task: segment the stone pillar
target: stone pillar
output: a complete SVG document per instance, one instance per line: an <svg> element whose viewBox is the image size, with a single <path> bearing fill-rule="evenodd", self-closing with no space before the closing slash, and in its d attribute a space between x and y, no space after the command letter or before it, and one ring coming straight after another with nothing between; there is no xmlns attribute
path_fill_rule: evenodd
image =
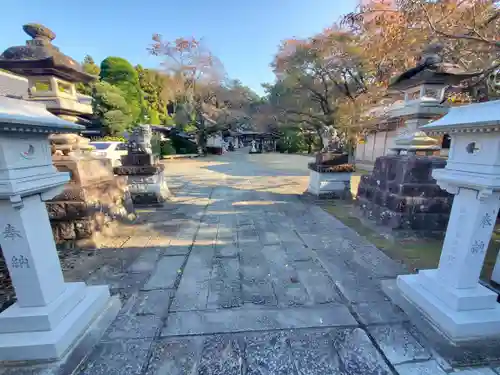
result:
<svg viewBox="0 0 500 375"><path fill-rule="evenodd" d="M88 287L82 282L65 283L53 237L45 202L63 191L65 185L69 180L69 174L58 172L52 164L48 138L48 133L64 131L80 131L80 127L50 115L43 107L27 102L0 97L0 123L9 123L13 126L0 128L0 243L18 301L0 313L0 361L56 360L62 358L85 334L97 317L115 311L111 306L118 307L119 301L115 298L110 298L109 288L105 285Z"/></svg>
<svg viewBox="0 0 500 375"><path fill-rule="evenodd" d="M411 302L416 305L437 328L455 342L475 340L500 336L500 306L497 302L497 294L479 283L479 278L500 206L500 132L497 126L500 101L494 101L452 108L449 114L439 120L421 128L433 135L451 134L452 140L449 159L445 168L433 170L433 175L439 186L455 196L452 208L438 268L420 271L415 275L398 276L397 284L403 295Z"/></svg>
<svg viewBox="0 0 500 375"><path fill-rule="evenodd" d="M10 201L0 201L0 221L2 249L16 293L18 307L31 307L46 306L58 298L65 290L63 275L60 267L59 260L52 236L52 232L45 205L40 194L23 198L23 207L14 207ZM46 251L36 251L40 247Z"/></svg>
<svg viewBox="0 0 500 375"><path fill-rule="evenodd" d="M481 194L476 190L460 188L455 196L450 219L437 272L437 277L450 287L460 289L475 288L483 266L484 260L498 214L500 193L487 192Z"/></svg>

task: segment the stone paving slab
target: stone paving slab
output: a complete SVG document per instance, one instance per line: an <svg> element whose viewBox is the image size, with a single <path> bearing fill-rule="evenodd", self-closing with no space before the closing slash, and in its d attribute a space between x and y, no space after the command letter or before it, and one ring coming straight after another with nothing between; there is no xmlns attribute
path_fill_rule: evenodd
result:
<svg viewBox="0 0 500 375"><path fill-rule="evenodd" d="M214 261L213 269L211 275L207 305L207 307L215 309L220 308L229 308L241 306L242 302L240 276L239 259L235 258L221 259L219 258Z"/></svg>
<svg viewBox="0 0 500 375"><path fill-rule="evenodd" d="M162 321L160 317L153 315L138 315L120 314L112 324L104 335L101 341L110 341L128 339L154 338L157 334L159 329L162 324Z"/></svg>
<svg viewBox="0 0 500 375"><path fill-rule="evenodd" d="M317 261L309 260L307 261L299 262L295 262L294 266L297 271L298 277L304 286L311 299L312 304L322 304L336 301L340 302L340 297L335 288L335 285L324 268Z"/></svg>
<svg viewBox="0 0 500 375"><path fill-rule="evenodd" d="M127 268L126 272L136 273L151 272L155 269L157 261L160 255L161 250L157 248L151 248L147 249L144 249L132 264Z"/></svg>
<svg viewBox="0 0 500 375"><path fill-rule="evenodd" d="M140 375L147 364L147 361L151 345L151 340L122 340L118 341L102 343L97 346L91 355L87 360L79 373L81 375Z"/></svg>
<svg viewBox="0 0 500 375"><path fill-rule="evenodd" d="M162 257L157 264L156 269L142 289L145 290L164 289L173 288L180 273L181 273L182 267L185 261L185 256L172 256L168 257Z"/></svg>
<svg viewBox="0 0 500 375"><path fill-rule="evenodd" d="M165 289L163 290L139 291L137 295L134 296L133 305L130 311L131 314L142 315L155 315L161 318L166 318L170 304L170 300L174 294L174 291L169 289Z"/></svg>
<svg viewBox="0 0 500 375"><path fill-rule="evenodd" d="M373 326L368 328L368 330L371 335L392 365L396 365L408 362L427 360L431 358L431 354L401 325L386 325L382 326Z"/></svg>
<svg viewBox="0 0 500 375"><path fill-rule="evenodd" d="M183 271L181 280L174 297L170 310L173 311L184 311L205 309L206 308L209 291L210 280L212 271L212 260L215 249L211 246L194 246Z"/></svg>
<svg viewBox="0 0 500 375"><path fill-rule="evenodd" d="M398 373L398 375L446 375L447 373L441 369L436 361L432 360L430 361L404 364L396 366L396 370Z"/></svg>
<svg viewBox="0 0 500 375"><path fill-rule="evenodd" d="M198 371L198 375L210 375L214 374L235 375L243 375L243 359L245 346L243 340L239 337L223 335L214 335L206 338L203 344L201 357L199 362Z"/></svg>
<svg viewBox="0 0 500 375"><path fill-rule="evenodd" d="M162 332L161 336L173 336L237 332L272 330L298 328L330 327L347 326L356 326L357 322L346 307L340 304L329 304L312 308L306 307L288 308L236 309L193 311L189 311L169 314L166 325Z"/></svg>
<svg viewBox="0 0 500 375"><path fill-rule="evenodd" d="M339 354L339 356L344 365L345 371L349 374L365 374L392 375L392 372L365 332L358 327L353 329L341 330L335 332L333 339L333 345Z"/></svg>
<svg viewBox="0 0 500 375"><path fill-rule="evenodd" d="M201 343L203 338L198 337L194 338L179 338L162 340L156 341L153 345L151 358L145 375L175 375L196 374L198 359L201 352Z"/></svg>
<svg viewBox="0 0 500 375"><path fill-rule="evenodd" d="M325 332L297 332L290 334L290 344L294 363L297 370L298 374L302 375L325 374L346 374L342 369L339 356L333 347L329 331Z"/></svg>
<svg viewBox="0 0 500 375"><path fill-rule="evenodd" d="M405 321L409 319L401 309L388 301L384 301L380 302L363 302L353 305L352 308L361 323L368 325L386 323L397 323Z"/></svg>
<svg viewBox="0 0 500 375"><path fill-rule="evenodd" d="M293 374L295 372L293 361L287 340L287 336L282 332L276 332L263 335L247 337L245 354L247 361L247 375L253 375Z"/></svg>
<svg viewBox="0 0 500 375"><path fill-rule="evenodd" d="M298 274L281 245L265 245L262 249L262 253L264 257L264 261L268 264L270 277L278 302L279 306L288 306L303 305L307 304L309 300L309 296L305 288L299 280Z"/></svg>

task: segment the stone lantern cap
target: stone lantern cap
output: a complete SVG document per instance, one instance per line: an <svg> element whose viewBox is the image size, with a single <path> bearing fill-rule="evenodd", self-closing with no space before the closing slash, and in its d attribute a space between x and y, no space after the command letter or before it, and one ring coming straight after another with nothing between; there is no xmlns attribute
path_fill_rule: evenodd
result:
<svg viewBox="0 0 500 375"><path fill-rule="evenodd" d="M496 132L500 131L500 100L471 104L463 106L450 108L448 114L438 120L423 126L420 129L431 135L438 135L465 132Z"/></svg>
<svg viewBox="0 0 500 375"><path fill-rule="evenodd" d="M443 47L440 43L432 43L422 53L422 57L415 67L408 70L396 77L389 86L389 90L393 92L398 91L402 91L425 84L434 85L440 85L444 86L457 84L464 80L477 76L478 72L468 73L459 66L455 64L443 62L441 55Z"/></svg>
<svg viewBox="0 0 500 375"><path fill-rule="evenodd" d="M98 78L85 72L80 64L70 57L65 55L56 47L52 43L56 36L54 32L43 25L31 23L23 26L23 30L34 39L27 41L25 45L11 47L4 51L0 56L0 68L22 75L29 76L52 75L66 80L70 82L83 82L87 83Z"/></svg>
<svg viewBox="0 0 500 375"><path fill-rule="evenodd" d="M85 127L62 119L54 115L47 111L44 105L12 98L0 97L0 133L6 132L33 133L64 133L79 132L85 129Z"/></svg>

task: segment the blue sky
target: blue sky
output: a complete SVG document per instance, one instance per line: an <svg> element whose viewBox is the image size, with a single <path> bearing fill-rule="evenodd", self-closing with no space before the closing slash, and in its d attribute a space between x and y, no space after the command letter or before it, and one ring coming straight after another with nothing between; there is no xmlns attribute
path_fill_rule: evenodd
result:
<svg viewBox="0 0 500 375"><path fill-rule="evenodd" d="M12 45L22 45L29 37L22 31L22 25L31 22L42 23L58 34L54 43L63 52L79 61L88 53L99 63L107 56L118 56L126 58L133 64L141 64L146 67L158 67L160 59L148 55L147 49L153 33L159 33L169 40L180 36L202 38L210 49L221 59L230 77L238 79L261 94L260 83L273 81L274 77L269 65L281 40L286 38L310 36L335 22L340 16L354 10L357 0L232 0L188 0L180 1L158 0L71 0L1 0L2 18L0 25L0 51Z"/></svg>

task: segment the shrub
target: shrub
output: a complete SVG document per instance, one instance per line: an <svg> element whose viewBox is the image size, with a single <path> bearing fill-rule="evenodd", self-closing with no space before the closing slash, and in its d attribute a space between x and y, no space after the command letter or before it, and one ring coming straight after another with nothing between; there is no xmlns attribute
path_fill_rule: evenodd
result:
<svg viewBox="0 0 500 375"><path fill-rule="evenodd" d="M162 141L161 150L161 154L162 156L171 155L175 155L176 153L176 151L172 144L172 141L169 139L165 141Z"/></svg>
<svg viewBox="0 0 500 375"><path fill-rule="evenodd" d="M161 140L159 135L155 134L153 134L151 141L151 145L152 151L154 155L161 155L162 148L161 147Z"/></svg>
<svg viewBox="0 0 500 375"><path fill-rule="evenodd" d="M120 136L104 136L104 137L96 141L100 141L117 142L125 142L126 144L127 140L124 137Z"/></svg>
<svg viewBox="0 0 500 375"><path fill-rule="evenodd" d="M330 165L320 164L314 162L308 164L309 169L321 173L350 173L355 172L355 166L351 164Z"/></svg>
<svg viewBox="0 0 500 375"><path fill-rule="evenodd" d="M288 146L286 142L284 140L280 139L277 143L276 146L276 151L282 153L286 152L288 150Z"/></svg>
<svg viewBox="0 0 500 375"><path fill-rule="evenodd" d="M196 144L193 142L177 135L171 133L170 138L173 146L177 154L195 154L198 152Z"/></svg>

